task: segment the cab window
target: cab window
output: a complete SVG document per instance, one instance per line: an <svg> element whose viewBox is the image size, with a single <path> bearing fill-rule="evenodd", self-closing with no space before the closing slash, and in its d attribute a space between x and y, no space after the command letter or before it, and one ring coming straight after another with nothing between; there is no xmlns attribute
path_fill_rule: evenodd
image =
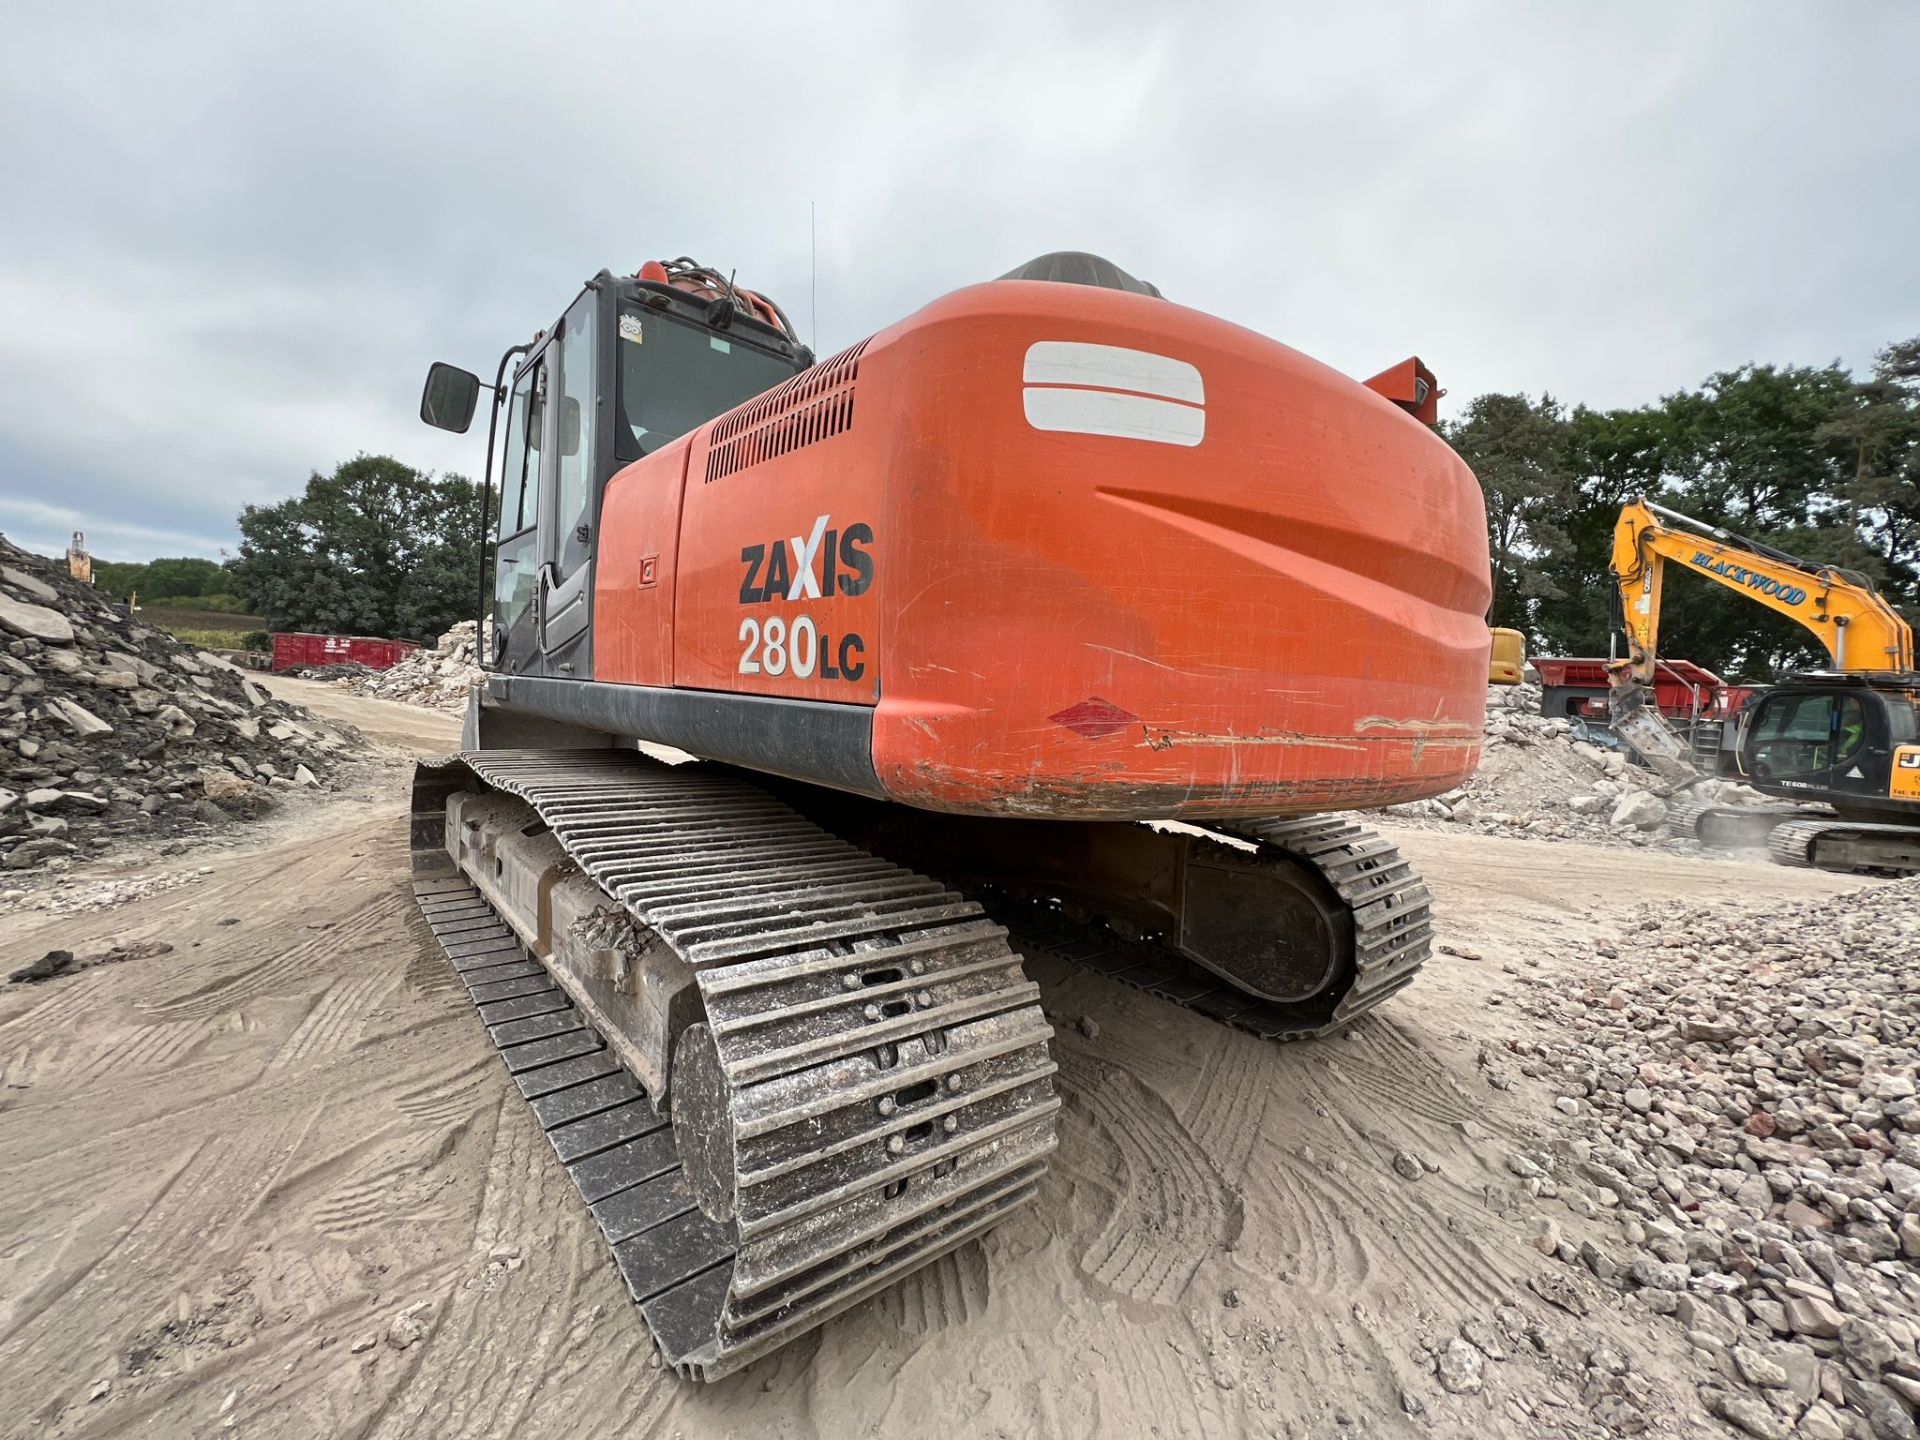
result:
<svg viewBox="0 0 1920 1440"><path fill-rule="evenodd" d="M1835 734L1835 764L1843 764L1853 759L1860 751L1865 741L1866 721L1865 709L1860 698L1856 696L1843 696L1839 701Z"/></svg>
<svg viewBox="0 0 1920 1440"><path fill-rule="evenodd" d="M590 551L588 541L580 537L577 530L591 518L592 435L596 411L594 388L594 291L583 294L562 321L559 345L557 456L555 496L555 541L551 550L557 573L562 578L576 569Z"/></svg>
<svg viewBox="0 0 1920 1440"><path fill-rule="evenodd" d="M1866 740L1866 714L1859 696L1827 694L1781 696L1766 702L1756 721L1749 749L1753 773L1765 779L1813 775L1858 755Z"/></svg>
<svg viewBox="0 0 1920 1440"><path fill-rule="evenodd" d="M498 535L503 539L533 526L537 517L543 390L541 379L544 363L537 362L526 369L515 384L508 406L507 432L503 448Z"/></svg>

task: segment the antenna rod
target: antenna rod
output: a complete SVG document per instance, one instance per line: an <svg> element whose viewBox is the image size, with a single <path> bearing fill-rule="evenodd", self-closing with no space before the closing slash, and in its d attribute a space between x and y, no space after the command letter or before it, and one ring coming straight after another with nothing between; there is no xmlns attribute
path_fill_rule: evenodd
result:
<svg viewBox="0 0 1920 1440"><path fill-rule="evenodd" d="M819 347L817 316L817 228L815 218L815 201L809 201L810 251L810 338L817 353Z"/></svg>

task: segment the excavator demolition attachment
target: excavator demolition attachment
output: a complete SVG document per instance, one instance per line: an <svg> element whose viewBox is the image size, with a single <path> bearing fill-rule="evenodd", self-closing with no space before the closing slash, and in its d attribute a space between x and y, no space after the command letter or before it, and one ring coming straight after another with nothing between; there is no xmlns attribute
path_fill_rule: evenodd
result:
<svg viewBox="0 0 1920 1440"><path fill-rule="evenodd" d="M1174 305L1105 261L1064 253L946 299L816 366L774 304L687 260L598 279L493 389L504 424L489 674L472 695L462 752L419 767L411 816L419 906L535 1117L590 1209L663 1356L685 1376L710 1379L735 1371L984 1231L1040 1192L1060 1108L1046 1018L1022 956L1068 961L1265 1040L1318 1036L1352 1022L1410 983L1431 947L1430 895L1396 847L1336 812L1432 795L1458 784L1476 763L1489 658L1485 524L1473 478L1431 430L1434 377L1413 359L1360 386L1275 343ZM430 380L422 416L457 431L469 425L480 382L442 365Z"/></svg>

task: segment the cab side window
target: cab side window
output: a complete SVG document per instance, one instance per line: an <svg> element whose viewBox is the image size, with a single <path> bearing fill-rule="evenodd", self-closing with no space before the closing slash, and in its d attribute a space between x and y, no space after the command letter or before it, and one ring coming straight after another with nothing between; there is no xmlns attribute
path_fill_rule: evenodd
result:
<svg viewBox="0 0 1920 1440"><path fill-rule="evenodd" d="M583 295L563 320L559 346L559 401L555 506L556 530L552 552L558 577L563 578L577 568L589 552L589 543L578 538L577 529L591 520L591 487L595 409L594 380L594 293Z"/></svg>
<svg viewBox="0 0 1920 1440"><path fill-rule="evenodd" d="M1755 772L1761 776L1786 777L1806 775L1825 769L1831 764L1836 733L1837 705L1833 695L1782 696L1768 703L1758 719L1750 749ZM1859 701L1851 700L1858 713Z"/></svg>
<svg viewBox="0 0 1920 1440"><path fill-rule="evenodd" d="M542 411L541 364L535 364L525 371L515 385L508 407L507 433L503 449L498 535L503 539L533 526L537 517Z"/></svg>
<svg viewBox="0 0 1920 1440"><path fill-rule="evenodd" d="M1863 746L1866 732L1866 717L1864 704L1858 696L1842 696L1839 701L1835 737L1835 764L1846 763L1856 756Z"/></svg>

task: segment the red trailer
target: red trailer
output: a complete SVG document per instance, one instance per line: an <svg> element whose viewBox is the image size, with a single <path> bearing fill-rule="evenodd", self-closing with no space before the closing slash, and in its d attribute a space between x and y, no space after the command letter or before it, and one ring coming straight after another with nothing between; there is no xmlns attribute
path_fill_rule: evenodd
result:
<svg viewBox="0 0 1920 1440"><path fill-rule="evenodd" d="M277 673L296 667L315 667L353 662L372 670L385 670L419 647L411 642L373 637L277 632L272 635L272 670Z"/></svg>
<svg viewBox="0 0 1920 1440"><path fill-rule="evenodd" d="M1654 687L1657 707L1668 718L1685 722L1724 719L1738 712L1754 687L1729 685L1713 672L1685 660L1659 660ZM1531 660L1543 684L1542 713L1555 718L1580 718L1604 722L1607 718L1608 678L1605 659L1537 657Z"/></svg>

